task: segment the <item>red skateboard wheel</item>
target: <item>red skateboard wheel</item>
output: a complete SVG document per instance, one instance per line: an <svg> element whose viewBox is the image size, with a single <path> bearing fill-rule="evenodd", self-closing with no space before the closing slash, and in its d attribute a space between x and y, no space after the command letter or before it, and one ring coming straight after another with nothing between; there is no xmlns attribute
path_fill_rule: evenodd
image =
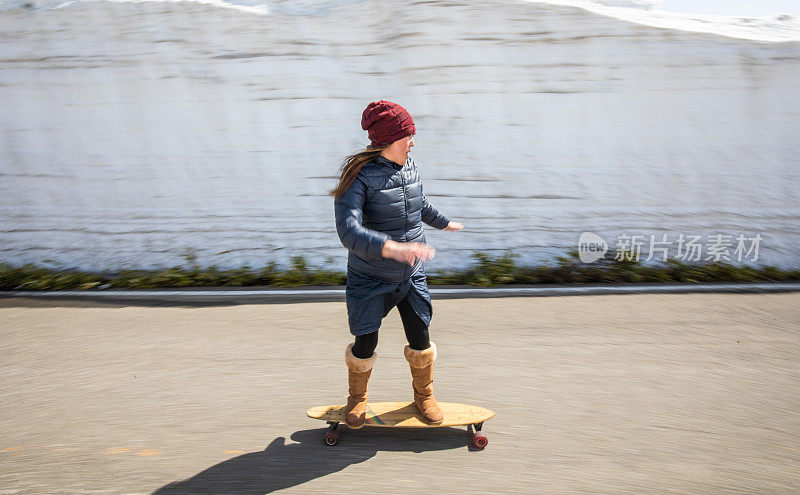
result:
<svg viewBox="0 0 800 495"><path fill-rule="evenodd" d="M331 427L325 434L324 441L326 445L333 446L337 444L339 439L338 432L337 430Z"/></svg>
<svg viewBox="0 0 800 495"><path fill-rule="evenodd" d="M325 443L330 446L335 446L338 442L338 435L337 435L333 433L330 433L325 436Z"/></svg>
<svg viewBox="0 0 800 495"><path fill-rule="evenodd" d="M480 449L484 449L488 443L488 439L485 434L481 431L476 431L473 437L473 444L476 448Z"/></svg>

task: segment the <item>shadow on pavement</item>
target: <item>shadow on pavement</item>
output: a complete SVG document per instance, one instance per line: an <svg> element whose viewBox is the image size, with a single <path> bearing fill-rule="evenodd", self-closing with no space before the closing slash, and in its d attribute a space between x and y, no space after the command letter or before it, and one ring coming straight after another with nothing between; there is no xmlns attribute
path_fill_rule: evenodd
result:
<svg viewBox="0 0 800 495"><path fill-rule="evenodd" d="M166 485L152 493L160 495L208 493L223 494L262 494L294 486L341 470L351 465L363 462L373 457L378 451L417 452L462 448L466 450L471 443L471 434L462 429L445 427L433 429L389 428L364 428L353 431L340 425L340 442L332 447L324 445L323 438L326 428L298 431L291 435L291 440L299 443L285 444L284 436L276 438L262 451L244 454L215 465L189 478Z"/></svg>

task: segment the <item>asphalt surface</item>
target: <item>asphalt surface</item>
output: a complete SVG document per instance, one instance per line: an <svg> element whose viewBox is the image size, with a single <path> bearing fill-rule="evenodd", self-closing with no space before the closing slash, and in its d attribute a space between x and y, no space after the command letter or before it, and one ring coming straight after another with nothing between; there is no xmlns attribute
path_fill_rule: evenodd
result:
<svg viewBox="0 0 800 495"><path fill-rule="evenodd" d="M475 404L493 409L497 415L483 426L490 443L484 451L473 450L466 427L418 430L366 428L342 431L339 445L327 448L321 440L326 425L304 415L310 406L343 403L346 397L345 345L350 341L343 302L167 307L13 298L0 301L0 495L23 493L268 493L282 489L289 493L602 493L783 494L800 492L800 293L774 294L656 294L534 298L520 297L435 300L431 334L439 350L435 386L438 400ZM411 400L410 373L401 353L404 341L399 314L394 310L384 321L370 388L370 400Z"/></svg>

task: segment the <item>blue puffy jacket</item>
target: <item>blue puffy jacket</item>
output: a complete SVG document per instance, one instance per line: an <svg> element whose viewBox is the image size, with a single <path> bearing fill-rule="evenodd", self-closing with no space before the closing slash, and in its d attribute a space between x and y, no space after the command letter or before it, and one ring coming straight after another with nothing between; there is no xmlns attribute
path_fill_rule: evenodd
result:
<svg viewBox="0 0 800 495"><path fill-rule="evenodd" d="M348 250L348 269L363 275L387 281L404 281L422 269L423 260L417 259L413 268L405 263L381 256L382 248L386 240L391 239L397 242L426 242L422 221L437 229L444 229L450 220L434 208L426 199L416 165L410 158L402 166L380 156L362 167L353 183L342 196L334 201L337 232L342 243Z"/></svg>

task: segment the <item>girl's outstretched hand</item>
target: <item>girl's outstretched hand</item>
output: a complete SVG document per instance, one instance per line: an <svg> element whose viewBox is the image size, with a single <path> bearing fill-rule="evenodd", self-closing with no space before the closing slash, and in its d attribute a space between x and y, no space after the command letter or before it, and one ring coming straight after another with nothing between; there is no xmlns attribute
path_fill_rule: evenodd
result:
<svg viewBox="0 0 800 495"><path fill-rule="evenodd" d="M446 227L442 230L451 231L457 231L462 229L463 225L462 224L458 222L450 221Z"/></svg>
<svg viewBox="0 0 800 495"><path fill-rule="evenodd" d="M414 266L417 258L427 261L433 259L435 251L433 247L421 242L398 242L388 239L384 244L382 250L382 257L389 258Z"/></svg>

